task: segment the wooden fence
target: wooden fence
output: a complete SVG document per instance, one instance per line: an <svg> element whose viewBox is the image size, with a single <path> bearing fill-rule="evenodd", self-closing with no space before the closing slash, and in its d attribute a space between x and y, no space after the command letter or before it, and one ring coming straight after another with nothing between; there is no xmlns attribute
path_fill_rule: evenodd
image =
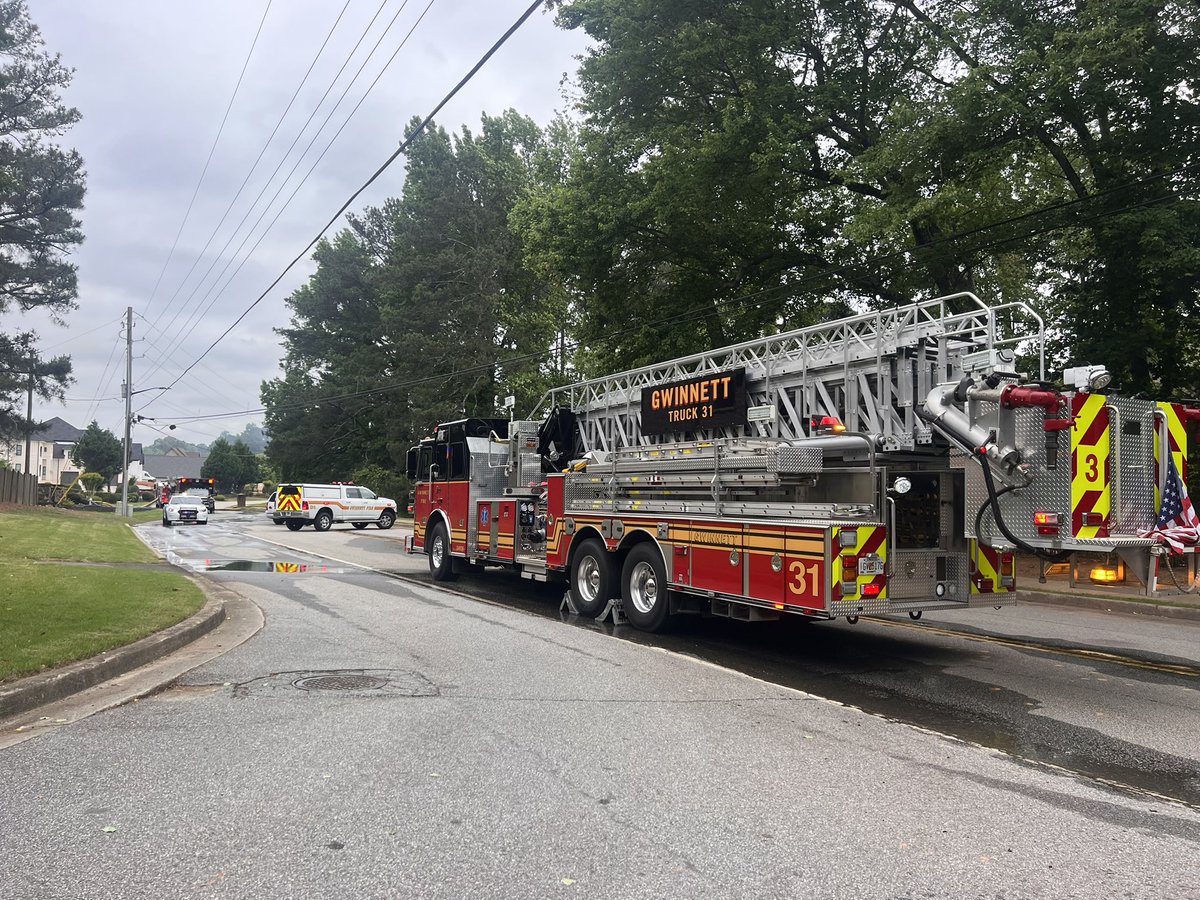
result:
<svg viewBox="0 0 1200 900"><path fill-rule="evenodd" d="M30 506L35 506L37 498L37 477L32 474L25 474L3 468L0 472L0 503L12 503Z"/></svg>

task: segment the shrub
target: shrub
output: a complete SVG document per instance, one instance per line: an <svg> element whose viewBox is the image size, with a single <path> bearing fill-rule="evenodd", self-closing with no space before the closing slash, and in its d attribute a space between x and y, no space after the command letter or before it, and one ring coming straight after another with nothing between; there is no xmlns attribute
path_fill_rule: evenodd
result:
<svg viewBox="0 0 1200 900"><path fill-rule="evenodd" d="M369 488L377 494L395 500L401 513L406 512L409 489L407 478L398 472L373 464L369 464L361 467L352 473L353 483Z"/></svg>

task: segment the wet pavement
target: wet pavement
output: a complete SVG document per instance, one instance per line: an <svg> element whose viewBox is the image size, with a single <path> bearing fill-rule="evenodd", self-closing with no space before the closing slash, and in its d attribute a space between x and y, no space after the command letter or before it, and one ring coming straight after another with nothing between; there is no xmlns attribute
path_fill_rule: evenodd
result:
<svg viewBox="0 0 1200 900"><path fill-rule="evenodd" d="M1099 614L1028 606L947 614L928 613L920 622L898 619L806 623L799 620L755 624L681 616L669 633L657 635L579 618L561 610L562 586L528 582L506 571L488 570L436 587L631 642L683 654L758 678L1012 755L1033 764L1061 768L1085 778L1200 806L1200 627L1192 623L1142 623L1126 629ZM322 576L354 584L377 573L433 587L423 557L404 555L398 533L345 532L280 534L250 517L230 518L228 534L210 533L216 547L233 542L248 559L205 557L173 540L170 551L183 565L218 577ZM310 549L280 548L280 541L290 541Z"/></svg>

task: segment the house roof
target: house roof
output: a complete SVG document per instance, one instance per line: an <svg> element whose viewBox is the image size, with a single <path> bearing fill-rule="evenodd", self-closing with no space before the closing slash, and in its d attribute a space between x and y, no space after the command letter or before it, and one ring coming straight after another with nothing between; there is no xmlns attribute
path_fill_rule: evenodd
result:
<svg viewBox="0 0 1200 900"><path fill-rule="evenodd" d="M79 429L57 416L47 421L41 429L32 432L31 439L39 441L74 443L82 436L83 430Z"/></svg>
<svg viewBox="0 0 1200 900"><path fill-rule="evenodd" d="M156 454L145 454L143 460L143 466L147 474L157 479L167 481L181 477L200 477L202 466L208 455L186 456L180 456Z"/></svg>

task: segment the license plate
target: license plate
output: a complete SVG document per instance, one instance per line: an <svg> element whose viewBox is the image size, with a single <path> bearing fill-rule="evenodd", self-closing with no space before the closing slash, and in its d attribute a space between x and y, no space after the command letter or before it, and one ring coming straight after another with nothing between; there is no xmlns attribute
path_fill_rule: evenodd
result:
<svg viewBox="0 0 1200 900"><path fill-rule="evenodd" d="M875 576L884 574L884 563L882 559L878 557L865 557L858 560L858 574Z"/></svg>

